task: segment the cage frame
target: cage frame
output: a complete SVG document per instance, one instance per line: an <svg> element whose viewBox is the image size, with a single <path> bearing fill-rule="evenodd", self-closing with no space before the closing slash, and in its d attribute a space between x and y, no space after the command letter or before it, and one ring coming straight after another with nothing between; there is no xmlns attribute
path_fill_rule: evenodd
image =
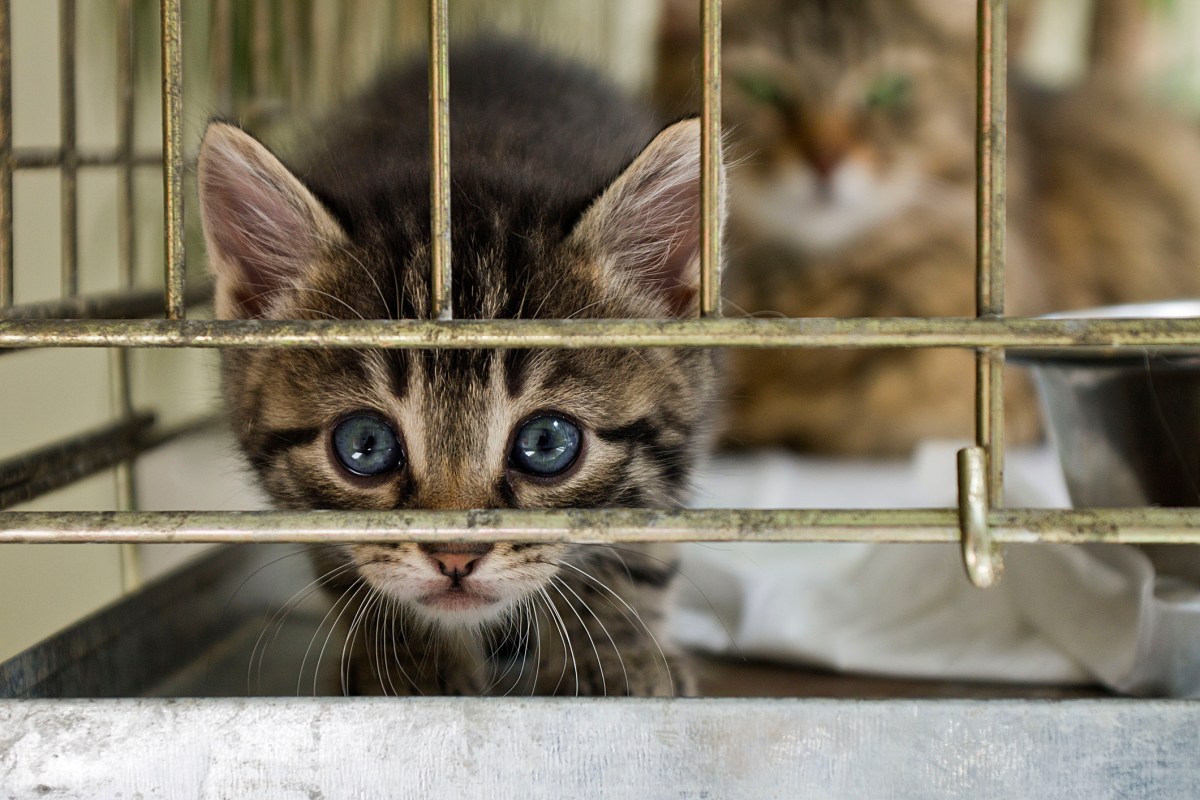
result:
<svg viewBox="0 0 1200 800"><path fill-rule="evenodd" d="M133 0L118 0L119 146L101 153L75 148L74 114L63 115L62 147L16 150L12 140L11 0L0 0L0 350L51 347L109 347L117 417L111 424L0 462L0 510L102 469L118 468L118 509L110 512L0 512L0 543L51 543L448 541L635 542L645 541L936 542L961 544L969 577L981 587L996 582L1002 567L997 546L1008 543L1200 543L1200 509L1012 509L1003 502L1003 366L1007 349L1200 346L1200 320L1023 319L1003 314L1006 0L979 0L977 314L975 318L738 320L719 316L720 237L715 210L720 194L720 0L699 0L704 44L702 318L693 320L472 321L451 319L447 0L431 0L432 217L436 243L431 283L440 302L433 319L417 321L209 322L186 319L186 306L209 291L184 281L181 0L161 0L163 154L137 153L133 139ZM163 429L131 403L128 354L135 347L545 347L951 347L976 350L976 443L959 454L959 504L946 508L850 510L515 510L356 512L139 512L133 477L137 455L195 430L198 423ZM759 797L823 786L831 797L883 796L918 787L922 796L956 796L966 786L979 798L1043 794L1088 798L1128 789L1186 796L1196 792L1197 705L1180 701L977 702L757 700L517 699L409 698L399 715L393 698L138 700L13 700L0 702L0 730L12 733L0 750L0 788L75 790L80 797L129 795L171 781L179 796L252 796L274 786L391 795L424 775L409 764L498 768L497 793L542 797L548 783L579 786L581 797L612 779L643 794L701 792L719 783L729 796ZM74 220L77 172L95 166L119 167L121 292L82 296L70 290L77 263L73 236L64 240L64 294L56 301L13 306L13 175L16 170L61 169L63 220ZM163 167L165 290L133 290L133 170ZM386 742L407 758L388 761L368 747L350 759L335 759L328 742L359 738L370 719L372 743ZM74 51L75 0L60 0L62 42ZM411 783L427 796L460 796L453 782ZM531 789L522 759L531 757L545 784ZM587 721L577 736L563 734L568 713ZM137 585L131 546L125 552L127 588ZM474 750L445 752L441 742L475 741ZM120 766L132 750L144 760L136 774ZM620 770L594 762L600 744ZM204 773L204 785L180 786L180 777ZM852 759L866 751L875 770L861 770ZM232 0L214 0L214 13L229 15ZM480 729L506 730L504 737L479 737ZM1078 719L1095 723L1080 737ZM63 99L75 91L64 77Z"/></svg>
<svg viewBox="0 0 1200 800"><path fill-rule="evenodd" d="M433 320L383 321L188 321L186 303L205 295L208 287L186 286L184 274L183 189L181 0L161 0L163 133L161 159L133 151L132 0L118 0L121 109L118 147L113 152L83 153L76 146L74 99L75 0L59 0L62 45L62 143L60 149L15 150L12 145L10 0L0 0L0 348L110 347L122 417L106 429L58 444L82 446L96 469L116 465L123 488L119 511L106 517L0 512L0 542L260 541L288 536L278 524L260 538L252 527L286 516L193 514L190 524L156 537L154 524L169 528L178 515L137 513L131 473L139 453L173 438L182 431L156 431L130 442L116 457L102 451L138 414L129 400L128 347L384 347L454 348L555 347L872 347L895 348L952 347L976 351L976 442L960 455L958 508L925 510L923 524L899 510L771 512L756 520L754 541L948 541L943 520L953 511L970 578L981 586L995 581L1001 566L996 545L1006 541L1151 542L1200 543L1200 514L1183 509L1140 514L1122 508L1048 512L1007 508L1003 502L1004 450L1003 368L1007 349L1200 346L1200 319L1037 319L1006 317L1004 311L1007 4L1004 0L978 0L976 318L797 318L774 320L720 319L719 303L720 234L716 210L720 199L720 0L699 0L703 45L701 318L692 320L453 320L450 304L449 96L447 0L430 0L431 217L434 246L430 279L436 301ZM64 229L74 230L77 172L92 165L121 167L123 286L132 287L132 170L162 163L166 264L161 319L114 319L149 314L160 299L154 290L79 296L74 234L64 239L63 296L59 301L13 306L12 179L15 170L58 167L62 172ZM453 540L479 535L451 511L398 515L390 527L362 512L338 514L337 535L346 542L429 534ZM748 538L717 511L690 512L699 539L734 541ZM563 526L533 516L495 533L515 542L560 536ZM591 511L576 516L570 533L602 541L619 512ZM45 455L34 452L0 464L0 474L12 475ZM216 12L229 14L228 0L220 0ZM646 528L646 541L662 533ZM852 532L843 523L858 520Z"/></svg>

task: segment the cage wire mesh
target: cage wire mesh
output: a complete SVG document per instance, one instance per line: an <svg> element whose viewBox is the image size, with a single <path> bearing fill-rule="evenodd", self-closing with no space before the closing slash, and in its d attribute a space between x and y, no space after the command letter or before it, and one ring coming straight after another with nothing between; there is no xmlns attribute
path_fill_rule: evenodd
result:
<svg viewBox="0 0 1200 800"><path fill-rule="evenodd" d="M969 577L983 587L995 581L1001 572L1000 544L1022 542L1200 543L1200 512L1187 509L1022 509L1004 507L1003 379L1006 348L1200 346L1200 319L1055 320L1004 317L1006 0L979 0L977 306L976 318L730 319L719 314L720 1L697 2L704 31L702 318L691 320L454 321L448 299L453 278L448 187L450 158L447 56L451 20L446 0L415 3L232 2L187 5L180 0L114 0L115 138L102 146L81 139L78 50L84 42L76 0L58 1L58 137L53 145L26 146L15 139L12 0L0 0L0 349L108 348L113 419L80 434L30 447L0 464L0 508L10 508L99 472L115 468L118 500L112 512L25 510L0 513L0 543L90 542L94 543L437 540L524 541L808 541L961 542ZM173 418L167 406L139 403L133 380L139 349L314 346L441 348L574 347L958 347L977 352L976 442L959 454L959 507L918 510L657 510L329 512L140 512L133 477L138 455L196 429L199 421ZM213 321L187 311L207 298L193 221L186 217L191 151L201 120L184 117L183 90L205 103L283 142L403 44L427 48L431 72L433 287L442 300L434 319L397 321ZM24 256L14 234L22 177L47 171L58 178L59 296L28 299L13 254ZM103 290L91 291L80 236L80 185L89 175L106 171L115 178L115 275ZM612 3L595 29L616 42L629 32L618 22L650 4ZM152 104L138 85L158 70L161 84ZM146 207L159 208L158 240L145 234ZM365 44L352 36L369 17L375 37ZM146 279L146 263L166 264L157 282ZM536 14L553 14L556 3L534 3ZM7 429L21 426L20 414L4 414ZM476 21L506 11L473 9ZM161 190L146 191L145 176L161 183Z"/></svg>

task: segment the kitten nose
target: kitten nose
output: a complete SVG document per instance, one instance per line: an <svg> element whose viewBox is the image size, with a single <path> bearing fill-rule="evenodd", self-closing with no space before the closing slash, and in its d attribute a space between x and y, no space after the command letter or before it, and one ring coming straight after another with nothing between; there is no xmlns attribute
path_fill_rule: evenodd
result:
<svg viewBox="0 0 1200 800"><path fill-rule="evenodd" d="M442 574L456 579L470 575L476 564L494 548L492 544L484 545L449 545L425 550L427 554L436 565Z"/></svg>

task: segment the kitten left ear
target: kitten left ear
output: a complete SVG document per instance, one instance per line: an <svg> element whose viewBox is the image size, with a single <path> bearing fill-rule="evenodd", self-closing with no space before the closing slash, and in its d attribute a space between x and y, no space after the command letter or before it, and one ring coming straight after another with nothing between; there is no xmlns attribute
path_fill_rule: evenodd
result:
<svg viewBox="0 0 1200 800"><path fill-rule="evenodd" d="M290 292L302 282L305 273L328 247L346 243L346 237L340 225L309 190L262 144L235 126L216 121L208 126L200 150L198 169L200 204L210 270L216 278L216 308L218 319L263 318L280 313Z"/></svg>
<svg viewBox="0 0 1200 800"><path fill-rule="evenodd" d="M617 281L631 281L652 292L673 316L685 316L696 313L699 277L700 221L700 121L691 118L674 124L661 132L587 210L570 237ZM720 203L722 219L725 207Z"/></svg>

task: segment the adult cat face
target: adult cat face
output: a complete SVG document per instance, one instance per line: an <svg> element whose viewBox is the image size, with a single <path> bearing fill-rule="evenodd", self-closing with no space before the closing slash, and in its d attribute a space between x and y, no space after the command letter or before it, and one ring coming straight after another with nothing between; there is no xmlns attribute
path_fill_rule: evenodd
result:
<svg viewBox="0 0 1200 800"><path fill-rule="evenodd" d="M828 253L865 236L936 193L946 182L970 184L974 171L974 3L967 0L771 0L751 2L732 1L724 13L723 105L732 151L732 212L737 223L761 237L817 254ZM678 61L694 62L694 43L668 18L664 24L662 93L680 93ZM667 10L668 15L695 17L694 5L679 1Z"/></svg>
<svg viewBox="0 0 1200 800"><path fill-rule="evenodd" d="M299 509L438 509L666 506L678 503L709 412L714 373L708 352L662 350L332 350L289 349L231 351L225 355L225 391L239 443L277 507ZM470 165L454 179L454 310L459 318L662 317L695 313L697 281L699 125L692 119L663 130L607 187L601 185L573 211L523 196L516 178L507 198L487 199L496 186L474 185ZM386 203L368 193L339 218L257 141L231 125L212 124L202 146L198 173L209 260L217 280L217 315L226 319L426 319L430 314L427 188L396 179ZM580 564L589 552L569 545L470 545L360 544L320 550L324 568L365 583L434 623L473 625L495 617L546 585L565 563Z"/></svg>

